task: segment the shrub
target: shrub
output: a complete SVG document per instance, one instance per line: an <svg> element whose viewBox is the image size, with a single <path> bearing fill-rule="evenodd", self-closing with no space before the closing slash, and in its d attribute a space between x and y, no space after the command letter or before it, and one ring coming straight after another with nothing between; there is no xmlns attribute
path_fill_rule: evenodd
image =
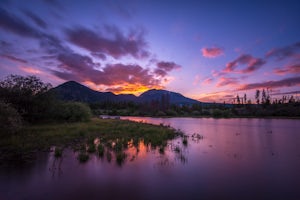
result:
<svg viewBox="0 0 300 200"><path fill-rule="evenodd" d="M1 101L0 102L0 122L1 126L0 133L3 134L7 134L16 133L22 126L22 119L17 110L10 105Z"/></svg>
<svg viewBox="0 0 300 200"><path fill-rule="evenodd" d="M56 107L53 112L54 118L59 121L77 122L82 121L89 121L91 117L91 112L90 108L86 105L82 103L76 102L67 102L65 103L59 103Z"/></svg>

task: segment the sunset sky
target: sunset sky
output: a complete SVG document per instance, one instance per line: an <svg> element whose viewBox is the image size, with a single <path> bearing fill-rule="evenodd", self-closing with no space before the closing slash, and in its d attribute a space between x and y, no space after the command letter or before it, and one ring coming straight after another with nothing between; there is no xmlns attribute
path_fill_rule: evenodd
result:
<svg viewBox="0 0 300 200"><path fill-rule="evenodd" d="M100 91L110 91L116 93L132 93L137 95L151 88L170 90L201 101L230 103L236 95L242 96L246 93L248 98L253 100L256 89L268 88L273 97L300 93L300 1L233 1L221 0L217 1L167 0L108 0L104 1L70 0L0 0L0 79L5 78L8 74L35 75L55 86L69 80L73 80Z"/></svg>

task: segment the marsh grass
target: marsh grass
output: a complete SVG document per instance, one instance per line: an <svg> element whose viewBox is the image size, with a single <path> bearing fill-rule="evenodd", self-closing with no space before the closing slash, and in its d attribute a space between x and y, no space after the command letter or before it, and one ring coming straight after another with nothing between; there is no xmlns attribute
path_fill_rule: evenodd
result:
<svg viewBox="0 0 300 200"><path fill-rule="evenodd" d="M89 155L84 151L80 151L77 158L79 161L79 162L83 163L87 161L88 161L89 157Z"/></svg>
<svg viewBox="0 0 300 200"><path fill-rule="evenodd" d="M89 145L88 143L88 148L87 149L88 153L92 153L96 152L96 148L95 144L91 143Z"/></svg>
<svg viewBox="0 0 300 200"><path fill-rule="evenodd" d="M17 157L14 155L21 154L18 159L31 152L44 151L48 150L49 152L51 146L61 146L70 147L81 152L95 152L96 148L93 142L95 138L99 138L105 143L105 147L111 148L115 152L121 152L128 147L129 142L132 141L133 146L138 147L139 140L143 140L146 145L151 144L152 147L158 147L165 144L167 140L171 140L181 134L181 132L163 125L160 126L124 120L100 119L94 118L88 122L66 123L55 123L49 124L29 125L25 126L18 135L11 135L4 138L0 138L0 163L4 157ZM111 160L111 153L107 151L107 156L108 160ZM105 155L100 152L98 147L98 150L99 155ZM113 141L115 142L115 146L111 146Z"/></svg>
<svg viewBox="0 0 300 200"><path fill-rule="evenodd" d="M58 158L62 156L62 152L63 152L62 148L56 147L55 146L54 155L57 159Z"/></svg>
<svg viewBox="0 0 300 200"><path fill-rule="evenodd" d="M105 152L104 146L101 144L100 144L97 146L98 152L99 157L103 157Z"/></svg>

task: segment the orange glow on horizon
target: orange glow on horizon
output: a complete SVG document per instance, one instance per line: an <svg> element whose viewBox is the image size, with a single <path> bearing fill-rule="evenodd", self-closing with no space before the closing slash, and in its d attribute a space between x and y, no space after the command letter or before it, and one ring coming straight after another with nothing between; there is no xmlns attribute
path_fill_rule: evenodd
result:
<svg viewBox="0 0 300 200"><path fill-rule="evenodd" d="M153 86L149 86L140 84L131 84L127 83L123 84L119 84L110 86L102 85L98 85L90 81L85 81L82 83L86 85L90 88L97 91L102 92L112 92L115 94L132 94L137 96L151 89L164 89L164 87L162 86L157 85Z"/></svg>

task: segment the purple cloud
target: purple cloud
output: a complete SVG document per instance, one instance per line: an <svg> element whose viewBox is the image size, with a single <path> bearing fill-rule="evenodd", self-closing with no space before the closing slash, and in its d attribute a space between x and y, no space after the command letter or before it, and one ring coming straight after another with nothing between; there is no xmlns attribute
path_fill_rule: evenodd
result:
<svg viewBox="0 0 300 200"><path fill-rule="evenodd" d="M31 27L26 23L19 18L6 11L6 10L0 7L0 28L5 29L3 30L8 31L23 37L24 36L31 37L35 38L40 36L40 33Z"/></svg>
<svg viewBox="0 0 300 200"><path fill-rule="evenodd" d="M97 32L83 27L65 30L68 37L69 41L76 45L86 49L94 53L100 53L109 55L115 58L119 58L123 56L131 55L135 58L144 58L149 56L149 52L146 50L147 44L144 38L144 30L132 30L128 35L124 35L117 27L111 26L105 26L106 35L100 32Z"/></svg>
<svg viewBox="0 0 300 200"><path fill-rule="evenodd" d="M222 71L226 72L230 72L247 73L251 73L257 70L263 65L266 63L263 59L257 58L254 57L248 54L243 54L233 61L226 64L226 68ZM247 66L245 69L241 70L235 70L238 65L245 65Z"/></svg>
<svg viewBox="0 0 300 200"><path fill-rule="evenodd" d="M292 65L286 66L282 68L278 68L273 71L274 73L278 75L293 74L299 74L300 72L300 64L296 64Z"/></svg>
<svg viewBox="0 0 300 200"><path fill-rule="evenodd" d="M3 54L5 55L1 55L1 57L8 59L8 60L17 62L25 64L26 62L27 64L27 61L23 59L15 57L16 56L9 55Z"/></svg>
<svg viewBox="0 0 300 200"><path fill-rule="evenodd" d="M293 78L288 78L276 81L269 81L258 83L246 84L241 86L238 90L247 90L252 89L269 88L275 88L286 87L290 87L300 85L300 77L291 77Z"/></svg>
<svg viewBox="0 0 300 200"><path fill-rule="evenodd" d="M229 85L234 85L238 84L239 80L238 82L238 78L228 77L221 77L218 81L217 85L215 86L220 87L221 87Z"/></svg>
<svg viewBox="0 0 300 200"><path fill-rule="evenodd" d="M27 10L24 10L23 13L28 17L38 26L44 29L48 28L47 27L47 26L46 22L39 17L33 13Z"/></svg>
<svg viewBox="0 0 300 200"><path fill-rule="evenodd" d="M291 45L279 48L275 48L266 53L266 57L268 58L270 57L274 57L279 60L283 60L283 59L291 57L295 55L300 52L300 42L298 42Z"/></svg>
<svg viewBox="0 0 300 200"><path fill-rule="evenodd" d="M169 62L161 61L157 63L156 64L157 68L154 71L155 74L159 76L164 77L168 74L168 72L172 71L172 70L181 68L181 66L173 62Z"/></svg>
<svg viewBox="0 0 300 200"><path fill-rule="evenodd" d="M111 64L109 64L99 70L99 64L92 61L90 57L73 53L71 54L62 54L58 56L58 60L62 63L58 67L60 71L52 71L54 75L62 79L67 80L74 80L80 82L90 82L97 85L115 86L116 85L137 85L142 86L148 88L156 88L160 87L161 81L157 79L152 75L148 69L145 69L138 65Z"/></svg>

